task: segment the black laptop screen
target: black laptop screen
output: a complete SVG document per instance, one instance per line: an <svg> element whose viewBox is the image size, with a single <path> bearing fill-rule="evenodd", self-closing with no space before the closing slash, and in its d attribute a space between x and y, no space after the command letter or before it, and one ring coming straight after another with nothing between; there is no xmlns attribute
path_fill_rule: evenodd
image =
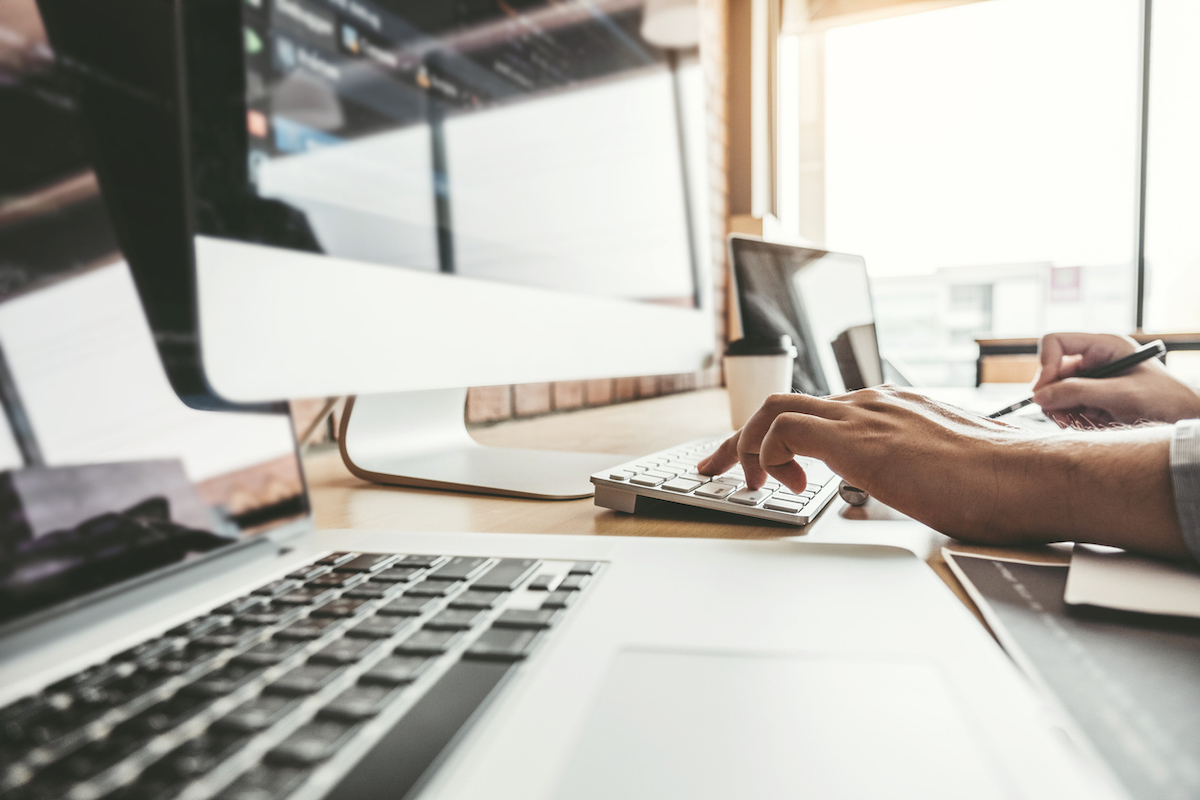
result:
<svg viewBox="0 0 1200 800"><path fill-rule="evenodd" d="M205 412L185 407L167 381L127 266L119 251L82 140L71 85L55 64L33 0L0 2L0 263L0 586L0 626L282 525L306 521L309 513L289 418L285 415Z"/></svg>

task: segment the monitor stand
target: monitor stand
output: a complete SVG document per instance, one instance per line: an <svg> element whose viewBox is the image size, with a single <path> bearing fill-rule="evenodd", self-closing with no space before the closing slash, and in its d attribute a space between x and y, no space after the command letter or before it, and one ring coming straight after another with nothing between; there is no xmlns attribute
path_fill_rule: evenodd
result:
<svg viewBox="0 0 1200 800"><path fill-rule="evenodd" d="M348 398L340 426L339 445L344 463L353 474L368 481L393 485L442 489L557 501L592 496L593 492L590 475L627 461L630 457L621 455L489 447L476 442L467 431L464 419L466 388L369 395Z"/></svg>

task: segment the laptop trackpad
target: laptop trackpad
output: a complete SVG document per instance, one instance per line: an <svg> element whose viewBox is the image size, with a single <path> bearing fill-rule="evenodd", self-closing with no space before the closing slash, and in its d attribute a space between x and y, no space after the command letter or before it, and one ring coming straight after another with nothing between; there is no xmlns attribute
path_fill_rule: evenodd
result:
<svg viewBox="0 0 1200 800"><path fill-rule="evenodd" d="M859 659L626 650L617 656L556 795L564 800L630 798L822 798L1003 798L997 769L982 756L971 727L942 675L929 663L911 660Z"/></svg>

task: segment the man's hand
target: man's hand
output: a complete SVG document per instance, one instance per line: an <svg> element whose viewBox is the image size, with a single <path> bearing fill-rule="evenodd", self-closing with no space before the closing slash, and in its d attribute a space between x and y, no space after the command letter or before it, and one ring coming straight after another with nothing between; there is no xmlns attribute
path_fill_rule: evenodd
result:
<svg viewBox="0 0 1200 800"><path fill-rule="evenodd" d="M930 400L917 393L883 386L822 399L798 394L773 395L742 429L697 466L700 473L718 474L741 462L749 487L760 488L769 474L796 492L803 489L807 478L794 456L811 456L822 460L836 473L884 503L944 533L967 541L1002 544L1071 540L1108 544L1175 557L1187 555L1175 518L1168 463L1169 427L1105 433L1070 433L1047 437Z"/></svg>
<svg viewBox="0 0 1200 800"><path fill-rule="evenodd" d="M1181 419L1200 417L1200 394L1170 375L1157 359L1146 361L1115 377L1100 379L1075 378L1071 376L1129 354L1137 348L1137 342L1128 337L1107 334L1055 333L1043 337L1039 345L1040 369L1033 386L1034 400L1048 416L1062 426L1068 425L1098 427L1144 421L1173 423Z"/></svg>

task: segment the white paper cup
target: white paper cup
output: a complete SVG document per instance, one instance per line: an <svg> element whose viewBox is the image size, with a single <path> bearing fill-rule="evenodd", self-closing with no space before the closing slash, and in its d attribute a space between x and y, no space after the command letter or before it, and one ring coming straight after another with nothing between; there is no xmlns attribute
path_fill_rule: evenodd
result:
<svg viewBox="0 0 1200 800"><path fill-rule="evenodd" d="M744 339L731 343L724 357L725 379L729 397L732 427L736 430L741 428L770 395L777 393L791 393L794 361L798 352L787 335L774 338L749 340Z"/></svg>

